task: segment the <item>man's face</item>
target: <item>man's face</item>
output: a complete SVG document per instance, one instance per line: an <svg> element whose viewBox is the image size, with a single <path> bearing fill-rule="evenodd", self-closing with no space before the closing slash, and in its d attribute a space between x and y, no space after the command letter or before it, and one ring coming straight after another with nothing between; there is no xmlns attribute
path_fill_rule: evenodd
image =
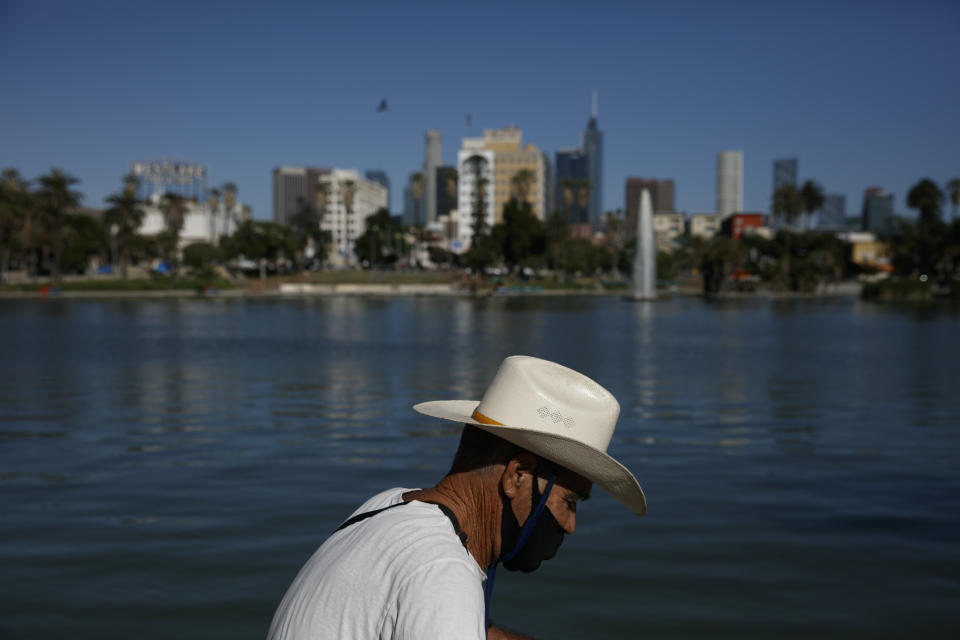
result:
<svg viewBox="0 0 960 640"><path fill-rule="evenodd" d="M588 499L592 486L592 482L571 471L563 470L559 474L548 498L546 505L566 535L574 533L576 522L577 501ZM532 482L525 482L512 503L513 510L521 526L525 523L532 510ZM548 479L540 477L534 477L531 473L531 479L539 483L540 494L547 489Z"/></svg>

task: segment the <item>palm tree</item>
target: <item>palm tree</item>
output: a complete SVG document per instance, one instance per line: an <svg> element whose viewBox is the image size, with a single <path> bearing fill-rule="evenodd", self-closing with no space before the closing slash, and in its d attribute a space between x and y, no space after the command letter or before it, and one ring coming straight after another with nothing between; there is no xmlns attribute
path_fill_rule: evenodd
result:
<svg viewBox="0 0 960 640"><path fill-rule="evenodd" d="M239 216L235 215L235 210L238 187L234 182L229 181L222 185L221 190L223 194L223 200L225 208L225 221L232 221L235 229L239 224Z"/></svg>
<svg viewBox="0 0 960 640"><path fill-rule="evenodd" d="M809 227L809 217L812 213L821 209L824 203L824 195L821 187L815 182L811 180L805 181L800 190L800 194L802 202L802 207L808 216L804 228Z"/></svg>
<svg viewBox="0 0 960 640"><path fill-rule="evenodd" d="M182 195L174 193L165 193L160 205L167 231L170 236L170 245L168 249L168 256L171 260L173 275L177 276L178 268L179 239L184 223L187 209L185 199Z"/></svg>
<svg viewBox="0 0 960 640"><path fill-rule="evenodd" d="M536 174L530 169L526 168L518 170L511 179L511 183L513 194L511 194L522 203L528 202L529 193L536 179Z"/></svg>
<svg viewBox="0 0 960 640"><path fill-rule="evenodd" d="M783 233L784 243L783 276L787 283L792 287L791 261L792 229L794 221L804 209L804 200L802 195L793 184L786 183L777 188L772 197L772 210L775 215L782 215L786 221L787 228Z"/></svg>
<svg viewBox="0 0 960 640"><path fill-rule="evenodd" d="M37 194L42 214L45 218L45 225L49 231L53 257L52 264L52 274L54 283L60 283L60 268L62 248L62 236L63 216L75 210L82 198L82 194L70 189L74 184L79 184L79 180L55 168L48 174L38 178L39 190Z"/></svg>
<svg viewBox="0 0 960 640"><path fill-rule="evenodd" d="M414 208L414 218L413 222L414 226L419 228L422 224L420 218L420 203L424 193L425 183L423 174L420 172L415 172L410 175L408 179L408 183L413 200Z"/></svg>
<svg viewBox="0 0 960 640"><path fill-rule="evenodd" d="M130 246L134 236L141 225L145 216L145 212L141 207L141 203L136 197L137 178L132 174L128 174L124 179L125 188L119 193L110 196L105 200L111 205L104 214L104 222L108 227L116 229L115 233L120 243L121 263L121 272L123 280L127 278L130 253Z"/></svg>
<svg viewBox="0 0 960 640"><path fill-rule="evenodd" d="M951 222L953 222L957 217L958 207L960 207L960 178L956 178L949 180L946 184L946 191L948 192L950 201L952 205Z"/></svg>
<svg viewBox="0 0 960 640"><path fill-rule="evenodd" d="M220 203L219 199L221 195L220 189L214 187L208 190L208 198L207 202L210 216L210 234L211 242L217 242L216 225L216 219Z"/></svg>
<svg viewBox="0 0 960 640"><path fill-rule="evenodd" d="M927 178L924 178L910 189L907 196L907 206L918 210L920 214L920 223L928 223L939 219L941 212L941 207L944 201L944 195L935 182Z"/></svg>
<svg viewBox="0 0 960 640"><path fill-rule="evenodd" d="M589 201L589 196L591 188L590 182L585 179L577 179L575 183L577 197L578 213L578 222L583 223L591 222L586 218Z"/></svg>
<svg viewBox="0 0 960 640"><path fill-rule="evenodd" d="M458 171L452 167L445 167L442 172L441 176L444 181L446 193L451 200L456 201L458 186Z"/></svg>

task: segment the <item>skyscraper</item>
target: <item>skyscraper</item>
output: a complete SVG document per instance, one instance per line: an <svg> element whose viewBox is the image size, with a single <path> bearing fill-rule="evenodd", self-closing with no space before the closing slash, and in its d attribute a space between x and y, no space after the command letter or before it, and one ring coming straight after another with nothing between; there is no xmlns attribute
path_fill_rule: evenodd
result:
<svg viewBox="0 0 960 640"><path fill-rule="evenodd" d="M723 217L742 211L743 207L742 196L743 174L743 155L741 151L723 151L718 154L717 161L717 171L716 192L717 212Z"/></svg>
<svg viewBox="0 0 960 640"><path fill-rule="evenodd" d="M581 149L577 148L561 149L555 152L556 178L554 185L554 207L566 214L570 223L580 223L588 221L589 206L582 214L577 209L576 194L571 186L574 181L589 181L589 170L587 157Z"/></svg>
<svg viewBox="0 0 960 640"><path fill-rule="evenodd" d="M594 230L599 229L602 223L602 170L603 136L597 125L596 100L594 96L594 108L593 113L582 136L582 147L587 159L587 178L590 184L590 191L588 213L588 219Z"/></svg>
<svg viewBox="0 0 960 640"><path fill-rule="evenodd" d="M283 225L288 225L293 217L303 206L315 206L316 202L317 184L320 177L330 173L330 169L292 166L274 168L273 173L273 222Z"/></svg>
<svg viewBox="0 0 960 640"><path fill-rule="evenodd" d="M442 164L442 133L438 130L427 130L425 138L425 157L423 167L425 202L426 215L422 217L427 224L435 222L437 217L437 170Z"/></svg>
<svg viewBox="0 0 960 640"><path fill-rule="evenodd" d="M824 196L824 202L819 214L819 228L826 230L843 230L845 227L845 220L846 216L845 207L845 196L841 194L828 194Z"/></svg>
<svg viewBox="0 0 960 640"><path fill-rule="evenodd" d="M786 185L797 187L797 176L798 162L796 158L776 159L773 164L773 188L772 193L776 193L779 188ZM782 226L781 215L773 215L774 220L772 224L776 227Z"/></svg>
<svg viewBox="0 0 960 640"><path fill-rule="evenodd" d="M773 192L783 185L788 184L795 187L797 186L797 180L798 160L795 158L787 158L774 161L773 170Z"/></svg>
<svg viewBox="0 0 960 640"><path fill-rule="evenodd" d="M879 236L886 236L893 232L893 195L888 193L882 187L870 187L865 190L862 211L862 220L863 230L872 232Z"/></svg>

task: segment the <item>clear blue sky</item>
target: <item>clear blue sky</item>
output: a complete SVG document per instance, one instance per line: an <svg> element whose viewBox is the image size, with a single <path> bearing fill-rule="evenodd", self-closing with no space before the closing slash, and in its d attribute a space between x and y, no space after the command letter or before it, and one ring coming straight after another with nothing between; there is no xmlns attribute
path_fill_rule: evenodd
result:
<svg viewBox="0 0 960 640"><path fill-rule="evenodd" d="M15 167L31 179L57 166L80 178L86 206L101 206L133 161L168 157L207 164L214 184L233 180L259 220L271 217L271 169L282 164L387 170L392 183L392 209L401 208L401 184L422 164L424 131L433 127L443 132L445 161L454 162L461 138L491 127L519 125L526 140L548 152L576 145L590 112L591 90L600 92L599 124L605 135L604 209L622 207L626 176L675 178L677 208L691 213L715 210L715 154L724 149L744 150L744 209L768 210L774 158L798 156L800 179L816 178L827 191L846 194L848 214L859 212L863 189L876 184L895 193L897 212L905 212L905 191L923 176L941 183L960 174L960 8L956 0L832 2L504 2L266 3L0 0L0 167ZM374 112L380 98L389 100L389 112Z"/></svg>

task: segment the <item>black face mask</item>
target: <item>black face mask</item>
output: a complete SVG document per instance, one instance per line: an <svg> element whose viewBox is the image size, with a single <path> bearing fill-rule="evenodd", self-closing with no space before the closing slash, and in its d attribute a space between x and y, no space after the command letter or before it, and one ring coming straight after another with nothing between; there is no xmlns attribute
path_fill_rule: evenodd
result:
<svg viewBox="0 0 960 640"><path fill-rule="evenodd" d="M501 549L509 549L501 554L502 565L508 570L513 571L531 572L538 568L543 560L548 560L555 555L564 538L564 532L546 504L533 525L529 535L520 548L516 549L522 530L509 501L501 494L503 514L501 524ZM528 520L535 517L536 510L541 498L537 476L534 474L531 511ZM547 496L553 484L552 479L548 487Z"/></svg>

